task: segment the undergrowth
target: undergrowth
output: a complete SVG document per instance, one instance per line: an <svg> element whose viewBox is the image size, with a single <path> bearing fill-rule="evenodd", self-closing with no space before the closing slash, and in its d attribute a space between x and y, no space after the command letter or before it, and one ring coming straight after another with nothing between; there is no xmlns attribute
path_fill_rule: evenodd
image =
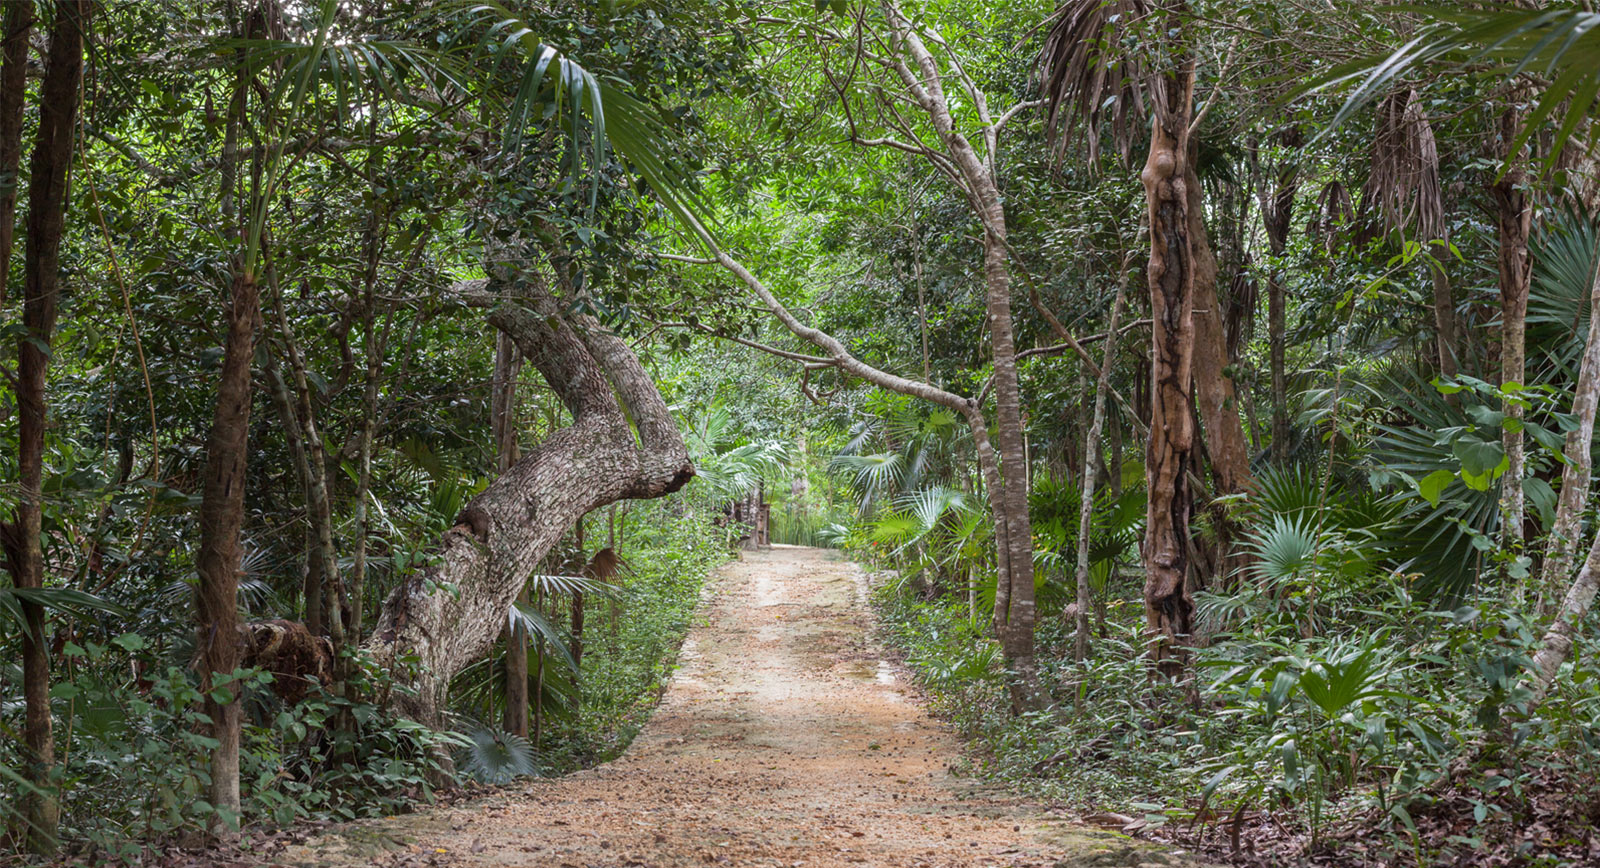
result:
<svg viewBox="0 0 1600 868"><path fill-rule="evenodd" d="M1306 631L1297 613L1260 608L1222 622L1209 645L1196 651L1193 682L1182 685L1153 685L1141 652L1142 612L1135 585L1118 582L1088 663L1071 662L1072 629L1056 611L1042 615L1037 639L1041 676L1054 702L1050 711L1013 716L1003 686L1003 661L981 622L975 628L959 589L925 595L906 583L881 584L875 598L887 635L902 651L937 712L954 724L969 744L968 770L1040 800L1059 803L1136 833L1171 840L1246 864L1579 866L1598 864L1600 847L1592 832L1600 810L1600 684L1592 659L1579 660L1553 696L1530 717L1519 681L1538 639L1538 626L1486 597L1450 611L1435 611L1415 600L1397 578L1346 602L1362 614L1359 629Z"/></svg>

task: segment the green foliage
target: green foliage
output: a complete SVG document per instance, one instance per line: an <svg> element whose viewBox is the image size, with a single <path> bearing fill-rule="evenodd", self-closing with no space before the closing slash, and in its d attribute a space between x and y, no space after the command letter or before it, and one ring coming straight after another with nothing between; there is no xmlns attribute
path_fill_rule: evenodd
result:
<svg viewBox="0 0 1600 868"><path fill-rule="evenodd" d="M105 642L65 643L62 676L52 688L52 703L61 722L54 782L63 800L63 838L85 842L109 857L138 860L160 850L162 842L204 829L218 810L203 798L209 781L209 751L215 742L204 734L206 721L193 673L138 633L126 633ZM437 750L455 745L456 738L396 718L369 702L333 696L317 688L295 705L282 704L270 691L271 674L242 670L216 680L216 691L243 696L246 717L241 752L242 816L223 816L233 827L380 816L432 795L430 780L438 776ZM388 677L363 660L352 687L364 692L387 689ZM0 758L7 780L19 782L20 759L8 741ZM350 721L343 729L331 725L336 717Z"/></svg>
<svg viewBox="0 0 1600 868"><path fill-rule="evenodd" d="M729 556L726 534L712 523L721 513L703 492L698 496L678 496L665 500L633 503L618 526L618 548L625 560L625 575L617 577L623 591L612 598L588 601L582 669L572 686L572 700L566 710L549 720L535 760L541 774L559 773L613 759L625 749L644 724L676 666L677 650L688 630L707 574ZM559 680L547 669L547 685ZM560 644L569 640L564 630Z"/></svg>

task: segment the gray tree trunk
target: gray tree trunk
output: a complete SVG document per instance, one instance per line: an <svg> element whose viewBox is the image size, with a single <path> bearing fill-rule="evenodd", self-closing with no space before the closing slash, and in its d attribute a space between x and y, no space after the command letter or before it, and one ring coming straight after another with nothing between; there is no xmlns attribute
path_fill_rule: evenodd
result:
<svg viewBox="0 0 1600 868"><path fill-rule="evenodd" d="M1096 482L1096 462L1086 460L1080 506L1078 546L1076 568L1076 616L1074 650L1073 655L1076 662L1083 662L1089 656L1090 615L1092 603L1089 576L1093 501ZM1114 364L1119 320L1127 281L1126 269L1123 271L1111 312L1104 357L1097 383L1090 427L1086 437L1086 452L1097 451L1104 424L1109 377Z"/></svg>

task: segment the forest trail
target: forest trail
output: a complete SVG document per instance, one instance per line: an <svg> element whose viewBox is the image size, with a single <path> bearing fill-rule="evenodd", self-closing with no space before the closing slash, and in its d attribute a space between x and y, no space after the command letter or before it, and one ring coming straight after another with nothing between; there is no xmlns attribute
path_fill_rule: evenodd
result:
<svg viewBox="0 0 1600 868"><path fill-rule="evenodd" d="M483 798L414 815L342 826L281 855L280 864L299 866L550 866L556 868L668 868L716 865L839 868L846 866L1000 866L1052 868L1177 865L1179 858L1114 835L1077 826L1033 806L979 788L948 773L960 745L920 706L872 636L865 574L829 550L777 546L721 568L710 578L697 621L681 650L680 667L654 716L624 756L606 765L561 778L519 782Z"/></svg>

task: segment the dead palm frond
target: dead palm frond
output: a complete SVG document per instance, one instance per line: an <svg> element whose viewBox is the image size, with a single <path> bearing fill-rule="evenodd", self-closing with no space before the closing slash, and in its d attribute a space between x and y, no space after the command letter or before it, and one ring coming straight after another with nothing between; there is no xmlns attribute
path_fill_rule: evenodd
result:
<svg viewBox="0 0 1600 868"><path fill-rule="evenodd" d="M1363 190L1362 207L1364 215L1374 209L1385 231L1414 229L1423 240L1443 238L1444 215L1439 172L1439 158L1434 134L1415 88L1399 88L1379 102L1371 148L1371 170Z"/></svg>
<svg viewBox="0 0 1600 868"><path fill-rule="evenodd" d="M1230 281L1226 300L1224 304L1224 334L1228 360L1232 363L1238 360L1254 333L1254 315L1258 306L1259 286L1254 274L1250 255L1246 253L1238 269Z"/></svg>
<svg viewBox="0 0 1600 868"><path fill-rule="evenodd" d="M1134 145L1142 134L1147 110L1145 90L1153 83L1140 52L1127 42L1133 26L1152 12L1148 0L1064 0L1039 57L1041 91L1049 107L1048 126L1053 146L1064 149L1080 120L1083 124L1090 165L1097 163L1102 134L1108 125L1113 145L1124 161L1129 162Z"/></svg>
<svg viewBox="0 0 1600 868"><path fill-rule="evenodd" d="M1308 222L1307 233L1313 241L1320 243L1329 254L1340 242L1340 236L1355 220L1353 203L1348 187L1339 180L1333 180L1322 187L1318 194L1316 206Z"/></svg>

